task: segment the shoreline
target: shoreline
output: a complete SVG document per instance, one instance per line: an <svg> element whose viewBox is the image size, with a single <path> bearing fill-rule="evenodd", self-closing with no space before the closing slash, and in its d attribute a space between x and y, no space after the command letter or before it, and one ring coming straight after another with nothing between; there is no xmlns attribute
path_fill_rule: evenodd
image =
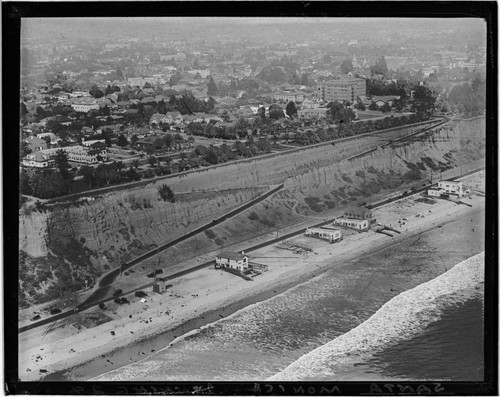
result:
<svg viewBox="0 0 500 397"><path fill-rule="evenodd" d="M321 380L328 374L332 373L331 365L347 362L352 363L366 356L370 356L403 340L413 338L433 322L438 320L445 309L458 303L463 303L484 295L485 252L484 251L456 264L457 265L438 276L413 288L402 292L382 305L373 315L357 327L304 355L281 371L267 380L274 381ZM423 310L426 314L422 315Z"/></svg>
<svg viewBox="0 0 500 397"><path fill-rule="evenodd" d="M374 232L360 233L345 230L344 240L333 245L321 240L298 236L290 238L291 243L304 244L312 248L312 252L304 255L280 249L275 246L267 246L252 253L256 260L269 266L269 271L248 282L231 274L210 268L202 269L176 279L172 288L162 295L148 291L147 303L139 302L138 298L131 298L131 305L112 305L105 311L90 309L77 315L69 321L51 324L52 328L42 327L21 334L19 346L19 378L28 381L46 380L51 381L71 380L78 381L87 380L132 363L138 362L167 347L174 340L231 315L251 305L268 300L329 271L344 272L366 257L451 222L472 214L484 213L485 202L483 197L474 196L466 200L474 206L471 208L440 199L432 205L414 201L419 197L409 196L374 210L374 215L380 223L397 227L402 232L390 238ZM86 313L95 313L104 318L95 326L84 325L83 332L78 327ZM467 183L484 184L484 174L465 177ZM397 223L404 218L408 218L405 226ZM447 270L439 264L438 269L440 274ZM421 283L422 276L418 276L415 282Z"/></svg>
<svg viewBox="0 0 500 397"><path fill-rule="evenodd" d="M88 380L124 366L141 361L149 357L160 350L165 348L176 339L205 326L227 317L253 304L264 301L300 285L326 272L340 267L351 266L351 261L360 261L365 257L388 249L392 246L402 243L406 240L417 237L422 234L440 227L445 224L455 221L456 217L450 219L446 215L437 222L427 224L391 240L383 240L384 242L355 253L353 249L349 254L350 262L340 259L320 268L315 268L286 280L281 284L266 287L261 291L241 299L204 312L187 320L171 329L164 330L142 338L129 344L117 348L110 352L69 368L53 372L43 379L48 381L81 380ZM484 205L480 208L464 209L468 214L484 211ZM444 267L441 274L446 272Z"/></svg>

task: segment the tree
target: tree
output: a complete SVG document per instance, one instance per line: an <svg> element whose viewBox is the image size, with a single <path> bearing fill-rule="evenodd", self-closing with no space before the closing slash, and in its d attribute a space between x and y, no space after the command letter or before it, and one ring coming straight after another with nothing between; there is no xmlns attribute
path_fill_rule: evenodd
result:
<svg viewBox="0 0 500 397"><path fill-rule="evenodd" d="M135 159L131 162L131 168L133 167L136 171L140 165L140 164L139 160Z"/></svg>
<svg viewBox="0 0 500 397"><path fill-rule="evenodd" d="M261 108L260 106L257 112L257 113L260 117L261 119L265 119L265 108L263 105Z"/></svg>
<svg viewBox="0 0 500 397"><path fill-rule="evenodd" d="M352 71L353 71L353 67L351 59L345 59L341 64L341 69L342 73L347 74Z"/></svg>
<svg viewBox="0 0 500 397"><path fill-rule="evenodd" d="M72 179L70 172L67 170L72 167L69 164L68 160L68 156L65 150L61 149L60 149L56 152L55 159L55 164L64 180L68 180Z"/></svg>
<svg viewBox="0 0 500 397"><path fill-rule="evenodd" d="M90 90L89 91L90 94L95 98L100 98L104 96L106 94L101 90L99 89L97 85L94 84Z"/></svg>
<svg viewBox="0 0 500 397"><path fill-rule="evenodd" d="M139 139L137 135L135 133L134 135L132 135L131 139L131 143L134 147L135 146Z"/></svg>
<svg viewBox="0 0 500 397"><path fill-rule="evenodd" d="M308 76L305 72L304 75L303 73L300 80L300 84L304 86L308 86L309 85L309 81Z"/></svg>
<svg viewBox="0 0 500 397"><path fill-rule="evenodd" d="M379 74L384 75L384 76L388 74L388 69L384 56L382 56L378 58L375 65L371 67L371 72L374 74Z"/></svg>
<svg viewBox="0 0 500 397"><path fill-rule="evenodd" d="M269 106L269 118L277 120L278 119L285 117L283 110L279 105L273 104Z"/></svg>
<svg viewBox="0 0 500 397"><path fill-rule="evenodd" d="M150 156L148 159L149 164L153 167L158 163L158 161L157 157L153 156Z"/></svg>
<svg viewBox="0 0 500 397"><path fill-rule="evenodd" d="M389 105L386 101L382 107L381 106L381 110L383 113L387 113L391 111L392 110L390 105Z"/></svg>
<svg viewBox="0 0 500 397"><path fill-rule="evenodd" d="M127 146L128 145L128 141L124 135L122 134L120 134L117 141L118 146L123 147Z"/></svg>
<svg viewBox="0 0 500 397"><path fill-rule="evenodd" d="M346 109L343 104L342 104L337 101L332 101L327 106L328 110L327 111L327 116L331 121L335 122L348 123L355 119L355 115L351 108Z"/></svg>
<svg viewBox="0 0 500 397"><path fill-rule="evenodd" d="M22 158L26 156L32 152L32 151L29 146L27 142L23 140L21 141L20 150L20 157Z"/></svg>
<svg viewBox="0 0 500 397"><path fill-rule="evenodd" d="M88 184L89 188L93 188L92 187L96 182L96 178L95 169L90 166L84 165L80 168L79 172L83 177L83 181Z"/></svg>
<svg viewBox="0 0 500 397"><path fill-rule="evenodd" d="M208 84L207 95L212 96L218 95L217 94L217 87L212 76L209 76L209 80Z"/></svg>
<svg viewBox="0 0 500 397"><path fill-rule="evenodd" d="M378 110L378 108L375 102L375 101L372 100L368 108L368 109L373 111Z"/></svg>
<svg viewBox="0 0 500 397"><path fill-rule="evenodd" d="M176 202L175 201L175 197L174 194L172 190L168 185L164 184L158 187L158 192L160 196L164 201L168 201L172 203Z"/></svg>
<svg viewBox="0 0 500 397"><path fill-rule="evenodd" d="M32 194L32 190L30 178L28 174L25 169L22 169L20 176L20 192L21 194L30 195Z"/></svg>
<svg viewBox="0 0 500 397"><path fill-rule="evenodd" d="M298 114L296 106L294 102L292 101L291 101L287 104L286 109L286 114L291 118L296 115Z"/></svg>
<svg viewBox="0 0 500 397"><path fill-rule="evenodd" d="M60 172L55 170L45 170L35 174L32 179L32 185L33 195L42 199L51 198L63 195L69 193L69 186L62 176Z"/></svg>
<svg viewBox="0 0 500 397"><path fill-rule="evenodd" d="M272 145L270 141L266 138L262 139L259 139L256 144L257 148L261 151L265 153L270 153L272 149Z"/></svg>
<svg viewBox="0 0 500 397"><path fill-rule="evenodd" d="M363 102L359 100L359 101L353 106L357 109L361 111L364 111L366 108Z"/></svg>
<svg viewBox="0 0 500 397"><path fill-rule="evenodd" d="M425 116L426 117L431 116L433 111L434 111L436 98L432 91L428 87L421 85L414 87L413 104L413 109L417 115L417 117Z"/></svg>

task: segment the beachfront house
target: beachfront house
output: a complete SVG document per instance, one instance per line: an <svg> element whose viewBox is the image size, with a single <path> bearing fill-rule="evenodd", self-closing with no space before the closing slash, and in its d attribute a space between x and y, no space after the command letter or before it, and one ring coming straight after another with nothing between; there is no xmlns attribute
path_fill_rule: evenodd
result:
<svg viewBox="0 0 500 397"><path fill-rule="evenodd" d="M244 254L244 252L241 253L229 251L223 251L216 255L216 261L215 268L227 268L234 269L238 270L242 272L247 271L249 267L248 262L248 256Z"/></svg>
<svg viewBox="0 0 500 397"><path fill-rule="evenodd" d="M463 187L463 182L449 181L440 181L436 188L435 186L428 189L427 192L428 195L434 197L447 197L451 195L461 198L464 194Z"/></svg>
<svg viewBox="0 0 500 397"><path fill-rule="evenodd" d="M305 232L305 236L318 238L326 240L332 243L337 242L342 240L342 234L341 230L335 228L325 227L310 227L312 228L307 228Z"/></svg>
<svg viewBox="0 0 500 397"><path fill-rule="evenodd" d="M458 196L460 198L464 195L463 188L463 182L451 181L440 181L438 184L438 189L443 189L446 194L450 194Z"/></svg>

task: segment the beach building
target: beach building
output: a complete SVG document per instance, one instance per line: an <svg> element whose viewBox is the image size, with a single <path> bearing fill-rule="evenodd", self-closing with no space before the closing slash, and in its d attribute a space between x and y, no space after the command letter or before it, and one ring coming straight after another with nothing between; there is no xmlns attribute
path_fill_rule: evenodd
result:
<svg viewBox="0 0 500 397"><path fill-rule="evenodd" d="M438 184L438 189L442 189L446 194L450 194L457 195L460 199L463 195L463 182L451 181L440 181Z"/></svg>
<svg viewBox="0 0 500 397"><path fill-rule="evenodd" d="M451 195L457 196L458 198L462 197L464 193L463 188L463 182L449 181L440 181L436 188L435 186L428 189L427 192L428 195L434 197L447 197Z"/></svg>
<svg viewBox="0 0 500 397"><path fill-rule="evenodd" d="M332 243L337 242L342 240L342 234L341 230L335 228L323 227L310 227L312 228L307 228L305 232L305 236L318 238L326 240Z"/></svg>
<svg viewBox="0 0 500 397"><path fill-rule="evenodd" d="M359 231L366 231L370 228L369 227L370 224L368 219L358 219L346 218L342 217L340 218L336 218L334 221L334 225L350 228Z"/></svg>
<svg viewBox="0 0 500 397"><path fill-rule="evenodd" d="M376 222L376 220L373 216L371 210L368 209L364 207L352 207L344 213L344 218L353 219L364 220L368 220L369 224L370 225Z"/></svg>
<svg viewBox="0 0 500 397"><path fill-rule="evenodd" d="M248 256L244 254L244 252L240 253L231 251L223 251L216 255L216 263L215 268L227 268L234 269L238 270L242 272L247 271L249 267L248 262Z"/></svg>

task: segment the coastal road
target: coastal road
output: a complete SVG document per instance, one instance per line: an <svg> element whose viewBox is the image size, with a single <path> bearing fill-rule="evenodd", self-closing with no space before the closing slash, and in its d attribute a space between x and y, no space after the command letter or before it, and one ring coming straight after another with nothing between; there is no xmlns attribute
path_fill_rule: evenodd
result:
<svg viewBox="0 0 500 397"><path fill-rule="evenodd" d="M245 252L249 252L254 251L266 246L303 234L307 227L319 227L331 222L331 220L322 221L315 224L304 227L289 233L284 234L276 238L270 239L258 244L245 248ZM398 200L404 197L408 197L422 192L428 189L432 184L426 183L419 188L412 191L405 191L396 196L392 195L388 198L382 200L366 207L373 209ZM46 325L58 320L66 318L74 314L74 311L66 311L33 323L19 328L19 333L41 326ZM88 299L77 307L79 312L88 309L101 303L106 303L114 300L114 297L106 297L95 294L92 299ZM165 281L173 280L211 265L215 262L211 260L175 273L165 277ZM484 170L484 165L464 173L453 176L458 170L451 170L444 173L445 177L449 175L448 179L453 180L467 176L482 170ZM126 292L121 296L132 294L153 285L153 281L140 286L132 290ZM110 284L105 286L101 291L108 293L112 287ZM157 249L147 253L147 258L157 253ZM229 213L218 219L227 219L231 213ZM143 257L141 260L147 259ZM209 228L212 225L208 224Z"/></svg>

